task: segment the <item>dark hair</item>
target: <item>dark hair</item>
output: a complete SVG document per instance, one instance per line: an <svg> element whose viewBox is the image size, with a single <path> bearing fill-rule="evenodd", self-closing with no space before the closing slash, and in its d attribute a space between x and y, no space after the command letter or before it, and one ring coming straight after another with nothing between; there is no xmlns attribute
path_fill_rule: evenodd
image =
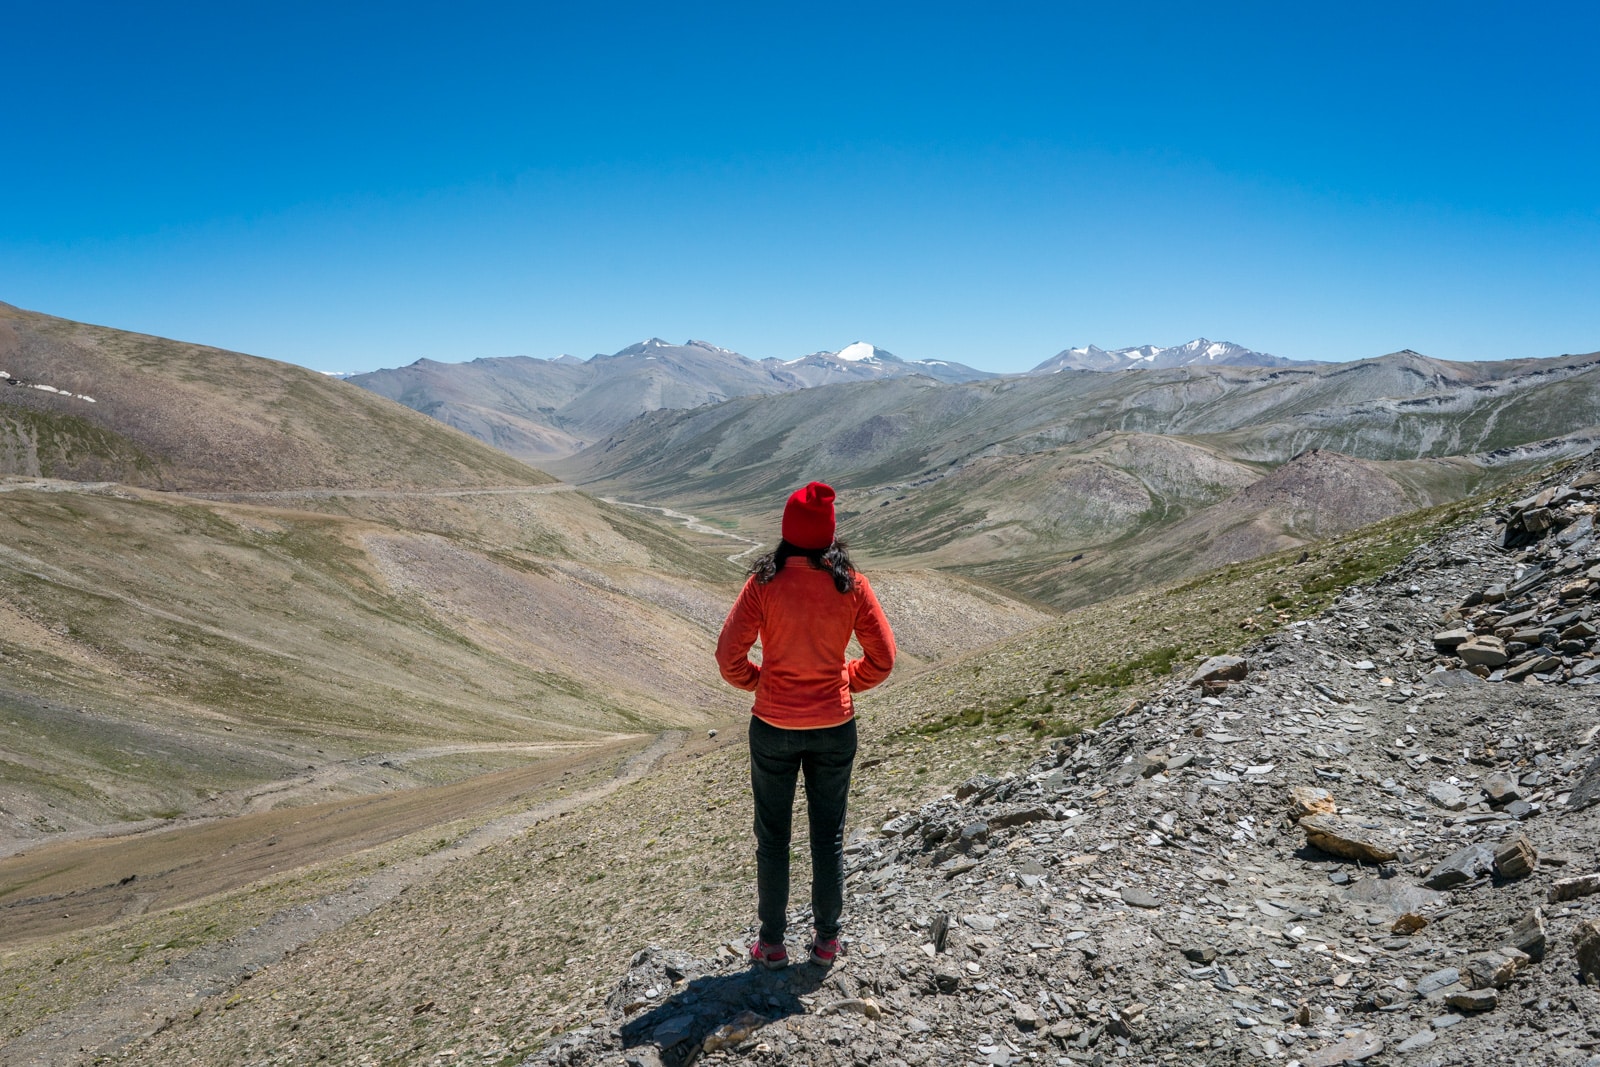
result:
<svg viewBox="0 0 1600 1067"><path fill-rule="evenodd" d="M780 540L775 550L760 557L752 565L749 572L759 584L769 583L791 558L800 557L809 561L813 568L830 572L838 593L848 593L853 589L855 569L847 553L847 542L836 541L826 549L813 550L800 548L785 540Z"/></svg>

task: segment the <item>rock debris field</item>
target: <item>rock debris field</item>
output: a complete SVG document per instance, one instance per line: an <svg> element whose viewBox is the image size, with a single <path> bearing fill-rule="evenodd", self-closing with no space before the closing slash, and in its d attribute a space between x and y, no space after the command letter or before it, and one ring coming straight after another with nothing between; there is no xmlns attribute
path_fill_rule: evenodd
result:
<svg viewBox="0 0 1600 1067"><path fill-rule="evenodd" d="M1316 1067L1345 1063L1600 1065L1600 552L1594 528L1600 478L1593 455L1522 499L1436 539L1372 585L1347 591L1326 613L1271 634L1240 657L1219 657L1095 729L1049 743L1025 775L973 778L942 798L849 840L845 953L831 971L803 962L777 973L748 969L743 953L752 927L709 958L662 946L640 950L592 1025L564 1034L526 1062L566 1067L708 1064L956 1065L1267 1062ZM801 959L810 916L794 913L790 956Z"/></svg>

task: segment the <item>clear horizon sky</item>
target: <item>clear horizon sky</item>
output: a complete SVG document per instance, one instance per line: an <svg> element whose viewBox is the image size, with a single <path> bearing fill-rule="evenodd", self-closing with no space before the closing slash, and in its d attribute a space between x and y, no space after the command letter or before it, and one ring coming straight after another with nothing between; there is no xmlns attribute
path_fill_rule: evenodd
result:
<svg viewBox="0 0 1600 1067"><path fill-rule="evenodd" d="M88 4L12 4L0 77L7 119L0 145L0 302L342 372L489 356L610 353L648 336L707 340L755 358L790 358L864 339L898 354L1021 372L1069 346L1175 345L1201 335L1292 358L1346 360L1407 348L1451 360L1547 356L1600 349L1600 8L1592 4L877 4L780 6L745 4Z"/></svg>

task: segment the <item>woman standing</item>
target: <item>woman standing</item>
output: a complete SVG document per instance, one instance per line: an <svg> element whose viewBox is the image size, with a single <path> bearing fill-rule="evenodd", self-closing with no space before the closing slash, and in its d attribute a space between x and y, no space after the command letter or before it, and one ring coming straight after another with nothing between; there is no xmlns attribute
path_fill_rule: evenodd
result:
<svg viewBox="0 0 1600 1067"><path fill-rule="evenodd" d="M749 729L757 865L759 938L750 948L753 963L776 969L789 963L784 945L789 887L789 846L796 779L804 773L812 863L812 911L816 930L809 950L811 961L828 967L836 959L843 901L843 841L848 790L858 740L851 694L877 686L891 673L895 655L894 636L865 576L856 571L835 534L834 489L813 481L788 497L777 550L757 560L721 631L716 653L722 677L738 688L756 693ZM853 633L859 641L864 657L846 661L845 653ZM762 664L752 663L748 655L758 638L762 646Z"/></svg>

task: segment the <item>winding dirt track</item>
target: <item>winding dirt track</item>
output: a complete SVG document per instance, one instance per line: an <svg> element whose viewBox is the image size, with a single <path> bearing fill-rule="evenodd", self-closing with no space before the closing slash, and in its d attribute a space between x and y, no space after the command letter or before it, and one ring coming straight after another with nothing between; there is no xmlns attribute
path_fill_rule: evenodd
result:
<svg viewBox="0 0 1600 1067"><path fill-rule="evenodd" d="M731 532L709 525L694 515L663 507L632 503L608 497L600 497L603 502L613 505L660 513L665 518L682 523L686 530L706 535L710 535L739 542L747 546L739 552L727 557L730 562L739 562L741 558L763 547L761 543Z"/></svg>
<svg viewBox="0 0 1600 1067"><path fill-rule="evenodd" d="M489 822L442 849L382 869L354 885L313 903L289 908L228 941L196 949L149 976L128 983L95 1000L57 1014L0 1048L0 1063L49 1066L85 1063L162 1030L179 1011L192 1011L200 998L224 995L252 972L280 960L284 954L371 912L445 867L541 822L581 809L640 777L684 743L685 733L670 730L627 758L606 783ZM235 847L167 872L173 884L186 886L214 867L220 880L237 886L293 864L289 851L277 851L285 836L303 826L300 864L340 855L513 800L579 762L618 758L643 739L635 737L601 749L435 788L406 790L347 802L267 812L167 834L89 843L110 847L233 830L260 820ZM95 889L64 903L59 895L38 904L41 921L24 930L11 922L26 913L25 901L6 909L7 939L51 933L51 915L61 916L92 901ZM101 904L138 907L138 895L146 891L137 880L102 888L123 890L123 896ZM264 838L258 834L274 816L285 821L284 833ZM228 886L201 893L183 889L178 899L194 900ZM144 906L176 903L159 895ZM416 823L395 833L396 820ZM34 860L34 853L7 861ZM268 854L276 862L262 867Z"/></svg>

